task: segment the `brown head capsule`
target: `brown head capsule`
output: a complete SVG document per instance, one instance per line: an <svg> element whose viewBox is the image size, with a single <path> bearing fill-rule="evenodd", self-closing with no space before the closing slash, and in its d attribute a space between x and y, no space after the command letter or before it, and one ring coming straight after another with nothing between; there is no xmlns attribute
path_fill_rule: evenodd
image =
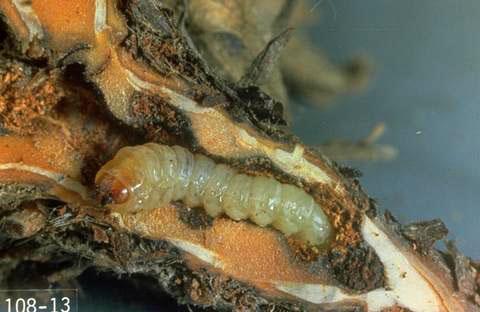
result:
<svg viewBox="0 0 480 312"><path fill-rule="evenodd" d="M97 197L102 205L107 205L111 204L116 205L123 204L127 202L130 196L130 191L128 185L120 181L120 180L109 174L107 174L103 177L99 178L101 182L97 187Z"/></svg>
<svg viewBox="0 0 480 312"><path fill-rule="evenodd" d="M101 196L111 209L124 213L131 213L144 209L152 209L161 207L172 201L180 200L190 207L201 206L212 218L223 213L235 220L243 220L248 219L260 226L272 226L288 236L292 235L311 244L320 245L328 241L331 234L331 227L328 219L318 204L303 190L293 185L283 184L272 178L241 174L224 164L217 164L210 159L200 154L194 155L184 148L177 146L172 147L150 143L144 145L124 148L97 173L96 180L97 187Z"/></svg>

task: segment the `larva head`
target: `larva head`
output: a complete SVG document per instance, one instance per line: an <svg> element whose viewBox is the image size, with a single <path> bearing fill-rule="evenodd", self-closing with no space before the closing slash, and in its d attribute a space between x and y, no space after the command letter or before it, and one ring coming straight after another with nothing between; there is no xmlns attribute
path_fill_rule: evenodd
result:
<svg viewBox="0 0 480 312"><path fill-rule="evenodd" d="M142 202L143 197L141 191L144 177L136 168L138 165L138 161L133 153L128 148L124 148L119 151L115 157L104 165L99 171L96 176L95 181L97 192L97 197L103 205L105 205L115 211L122 212L132 212L136 211Z"/></svg>

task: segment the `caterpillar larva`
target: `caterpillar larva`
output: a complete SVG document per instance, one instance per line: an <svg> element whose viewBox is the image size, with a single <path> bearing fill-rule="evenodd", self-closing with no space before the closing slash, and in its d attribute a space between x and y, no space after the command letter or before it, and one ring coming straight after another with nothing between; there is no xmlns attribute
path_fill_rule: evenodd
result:
<svg viewBox="0 0 480 312"><path fill-rule="evenodd" d="M331 227L328 219L318 204L303 190L295 186L281 183L272 178L244 175L223 164L218 164L203 155L190 153L187 149L177 146L169 146L150 143L139 146L122 148L111 161L107 162L96 175L96 183L100 192L108 198L109 206L114 210L121 212L133 212L143 209L151 209L161 207L172 201L182 200L189 207L202 206L211 217L224 213L234 220L248 219L260 226L271 225L286 235L291 235L315 245L321 245L327 241L331 233Z"/></svg>

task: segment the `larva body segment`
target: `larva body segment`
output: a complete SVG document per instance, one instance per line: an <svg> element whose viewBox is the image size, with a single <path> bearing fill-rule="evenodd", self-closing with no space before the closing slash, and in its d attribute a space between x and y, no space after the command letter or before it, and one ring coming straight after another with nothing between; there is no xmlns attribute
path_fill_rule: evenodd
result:
<svg viewBox="0 0 480 312"><path fill-rule="evenodd" d="M283 184L272 178L244 175L223 164L218 164L203 155L190 153L187 149L177 146L169 146L150 143L139 146L122 148L113 159L105 164L96 175L96 183L99 190L113 210L125 213L131 213L144 209L152 209L164 206L170 202L180 200L190 207L201 206L212 218L223 213L235 220L243 220L248 219L260 226L272 226L288 236L293 235L314 245L320 245L326 242L331 234L331 227L328 219L318 204L303 190L293 185Z"/></svg>

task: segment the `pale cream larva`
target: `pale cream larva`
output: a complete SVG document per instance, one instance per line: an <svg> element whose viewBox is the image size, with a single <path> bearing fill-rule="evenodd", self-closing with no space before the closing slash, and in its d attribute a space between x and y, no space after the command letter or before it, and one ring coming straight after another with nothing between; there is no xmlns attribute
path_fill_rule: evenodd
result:
<svg viewBox="0 0 480 312"><path fill-rule="evenodd" d="M210 216L215 217L223 213L235 220L243 220L248 219L260 226L272 226L288 236L292 235L314 245L321 245L327 242L331 234L331 227L328 219L318 204L303 189L287 184L283 184L272 178L244 175L223 164L218 164L203 155L190 153L187 149L177 146L169 146L149 143L144 145L122 148L111 161L107 162L96 175L96 185L106 204L113 210L123 213L133 213L140 210L159 208L173 201L182 201L189 207L203 207Z"/></svg>

